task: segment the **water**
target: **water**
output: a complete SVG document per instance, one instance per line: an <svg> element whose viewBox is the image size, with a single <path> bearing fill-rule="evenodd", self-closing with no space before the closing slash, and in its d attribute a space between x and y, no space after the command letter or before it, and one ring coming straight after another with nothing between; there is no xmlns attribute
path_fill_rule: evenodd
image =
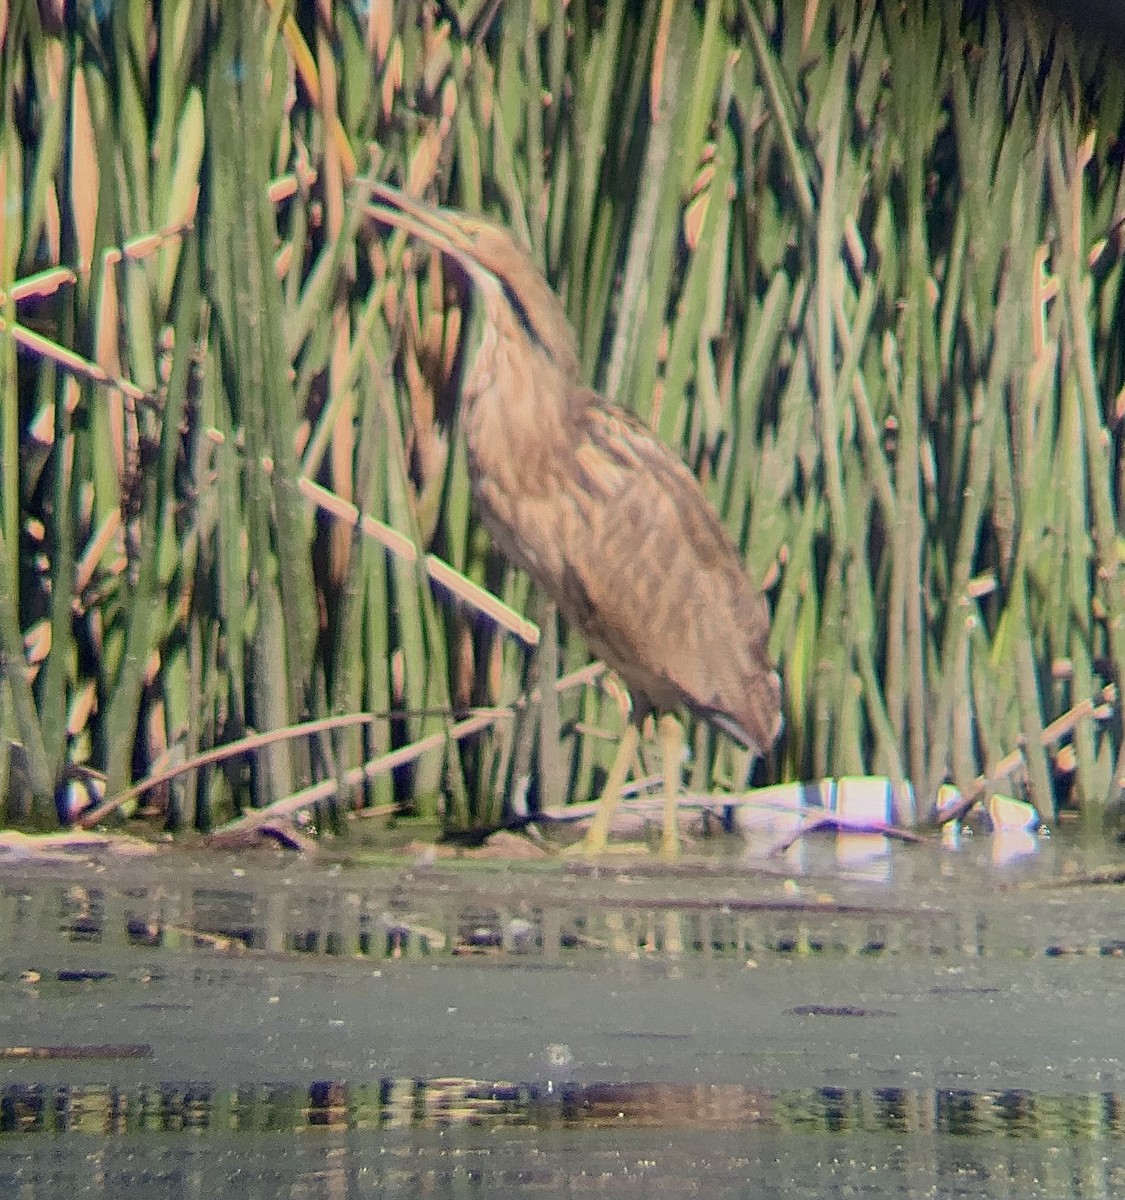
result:
<svg viewBox="0 0 1125 1200"><path fill-rule="evenodd" d="M999 869L986 839L957 855L927 847L887 848L864 859L829 838L786 864L754 864L720 856L666 871L652 861L590 869L466 864L331 866L261 858L9 867L0 894L0 1196L177 1196L656 1195L754 1196L1107 1197L1125 1194L1125 1044L1120 1033L1124 968L1119 886L1068 886L1083 860L1060 842Z"/></svg>

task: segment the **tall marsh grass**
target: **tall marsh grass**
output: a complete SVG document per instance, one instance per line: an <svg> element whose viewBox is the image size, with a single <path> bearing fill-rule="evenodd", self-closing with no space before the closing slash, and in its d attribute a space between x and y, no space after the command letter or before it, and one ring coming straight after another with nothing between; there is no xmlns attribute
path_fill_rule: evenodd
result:
<svg viewBox="0 0 1125 1200"><path fill-rule="evenodd" d="M76 782L175 824L206 828L240 810L300 793L408 810L456 828L490 827L529 782L548 803L595 793L623 718L619 697L525 579L498 559L473 515L453 396L462 317L434 259L364 220L364 175L503 220L529 248L564 300L583 349L585 378L650 424L692 465L771 600L787 705L787 734L763 770L772 779L873 772L913 780L925 807L945 778L967 787L1003 766L1047 818L1063 803L1095 815L1119 794L1125 749L1114 688L1125 672L1121 419L1125 411L1125 69L1113 43L1054 20L1046 9L970 1L750 0L468 4L197 3L69 5L0 0L0 781L9 820L52 825ZM693 786L739 784L745 764L702 726L693 730ZM238 754L177 776L168 768L271 730Z"/></svg>

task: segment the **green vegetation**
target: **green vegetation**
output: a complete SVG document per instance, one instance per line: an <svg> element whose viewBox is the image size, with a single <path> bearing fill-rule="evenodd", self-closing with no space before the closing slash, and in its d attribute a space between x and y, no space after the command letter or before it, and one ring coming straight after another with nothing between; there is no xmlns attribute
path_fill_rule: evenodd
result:
<svg viewBox="0 0 1125 1200"><path fill-rule="evenodd" d="M873 772L914 780L924 807L945 777L966 787L1022 747L1017 779L1046 816L1063 800L1093 814L1116 796L1125 765L1113 682L1125 675L1120 419L1125 409L1125 70L1116 47L1055 24L1044 13L978 1L740 0L404 4L162 3L64 6L0 0L0 779L12 821L52 825L65 780L99 780L111 801L144 777L255 732L364 712L180 776L127 801L199 828L321 782L324 797L375 761L345 802L401 806L459 828L490 826L529 772L551 802L594 794L622 717L618 701L523 579L496 557L474 517L452 399L461 316L434 260L364 219L365 173L455 206L491 212L518 233L566 301L591 383L648 421L692 464L770 595L788 705L787 734L767 769L772 779ZM741 782L738 754L703 726L694 731L693 786ZM545 628L539 655L527 620L510 633L482 614L473 583ZM529 706L519 699L560 674L574 683ZM348 503L374 518L363 533L347 517Z"/></svg>

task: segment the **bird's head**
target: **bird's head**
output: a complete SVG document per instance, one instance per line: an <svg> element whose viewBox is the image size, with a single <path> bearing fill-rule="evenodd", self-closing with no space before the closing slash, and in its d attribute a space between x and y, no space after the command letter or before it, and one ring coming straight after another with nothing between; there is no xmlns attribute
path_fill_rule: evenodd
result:
<svg viewBox="0 0 1125 1200"><path fill-rule="evenodd" d="M529 256L502 227L485 218L429 206L384 183L371 183L369 213L378 222L400 229L421 240L457 264L471 286L484 310L481 315L496 329L527 340L530 349L540 352L571 382L578 380L577 344L561 303Z"/></svg>

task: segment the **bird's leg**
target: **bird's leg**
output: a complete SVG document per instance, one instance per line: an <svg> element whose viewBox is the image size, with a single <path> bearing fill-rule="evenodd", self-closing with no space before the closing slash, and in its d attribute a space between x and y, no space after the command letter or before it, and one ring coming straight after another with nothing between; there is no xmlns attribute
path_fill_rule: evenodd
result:
<svg viewBox="0 0 1125 1200"><path fill-rule="evenodd" d="M660 716L658 723L658 733L661 746L663 773L664 799L664 815L661 853L664 858L673 859L679 856L678 803L678 794L680 786L683 750L683 731L677 718L669 712Z"/></svg>
<svg viewBox="0 0 1125 1200"><path fill-rule="evenodd" d="M606 849L610 824L620 798L622 789L636 756L639 743L639 734L635 723L629 721L623 734L600 797L598 811L577 850L582 854L595 855L603 853Z"/></svg>
<svg viewBox="0 0 1125 1200"><path fill-rule="evenodd" d="M559 673L559 657L557 604L545 596L541 596L539 607L539 621L542 635L534 663L540 697L538 709L539 726L538 753L540 803L541 809L561 809L566 801L565 787L566 775L562 762L559 709L559 693L554 685Z"/></svg>

